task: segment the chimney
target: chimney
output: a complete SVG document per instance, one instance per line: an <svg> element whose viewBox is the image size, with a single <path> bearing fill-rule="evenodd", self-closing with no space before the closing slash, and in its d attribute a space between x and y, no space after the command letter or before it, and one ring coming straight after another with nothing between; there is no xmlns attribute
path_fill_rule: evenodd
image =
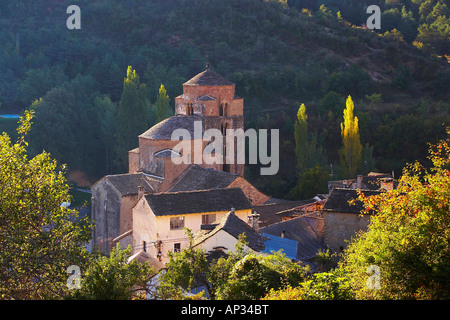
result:
<svg viewBox="0 0 450 320"><path fill-rule="evenodd" d="M285 236L285 229L283 229L281 234L281 238L284 238Z"/></svg>
<svg viewBox="0 0 450 320"><path fill-rule="evenodd" d="M141 199L144 194L144 187L141 185L139 185L138 188L138 200Z"/></svg>
<svg viewBox="0 0 450 320"><path fill-rule="evenodd" d="M252 213L251 218L252 216L252 228L255 232L259 232L259 219L260 215L256 213Z"/></svg>
<svg viewBox="0 0 450 320"><path fill-rule="evenodd" d="M362 185L363 176L361 175L357 175L356 185L356 189L361 189Z"/></svg>

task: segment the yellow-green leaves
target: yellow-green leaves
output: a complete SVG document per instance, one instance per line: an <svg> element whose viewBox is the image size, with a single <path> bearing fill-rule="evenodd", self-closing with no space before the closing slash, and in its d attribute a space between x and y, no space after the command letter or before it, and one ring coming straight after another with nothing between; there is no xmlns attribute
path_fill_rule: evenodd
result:
<svg viewBox="0 0 450 320"><path fill-rule="evenodd" d="M362 145L360 141L358 118L354 114L354 104L350 95L348 97L346 103L346 107L344 110L344 122L341 123L341 134L343 147L339 150L339 154L344 177L346 178L354 178L361 165L362 157Z"/></svg>
<svg viewBox="0 0 450 320"><path fill-rule="evenodd" d="M65 284L67 276L65 271L70 264L77 264L82 265L86 255L86 251L83 245L90 235L89 230L72 220L78 212L61 206L61 203L69 199L67 182L63 171L58 170L58 164L46 151L28 159L25 138L30 129L33 112L26 111L21 118L18 130L19 138L14 144L6 134L0 135L0 296L5 299L54 299L61 298L67 293Z"/></svg>

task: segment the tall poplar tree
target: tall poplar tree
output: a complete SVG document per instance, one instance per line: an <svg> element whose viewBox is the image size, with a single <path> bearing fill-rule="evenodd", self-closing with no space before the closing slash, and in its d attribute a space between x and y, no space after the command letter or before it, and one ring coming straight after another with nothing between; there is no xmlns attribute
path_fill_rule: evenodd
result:
<svg viewBox="0 0 450 320"><path fill-rule="evenodd" d="M295 152L297 160L297 169L298 181L296 186L289 192L289 197L293 199L305 199L326 191L328 179L328 174L325 169L326 165L326 156L321 146L318 146L316 136L308 133L308 127L306 109L305 105L301 104L297 113L297 120L294 124L294 133L296 145L295 148Z"/></svg>
<svg viewBox="0 0 450 320"><path fill-rule="evenodd" d="M304 170L306 165L307 150L308 142L308 126L307 122L306 107L302 103L298 110L297 115L297 121L295 121L294 126L295 148L295 153L297 160L297 168L300 172Z"/></svg>
<svg viewBox="0 0 450 320"><path fill-rule="evenodd" d="M130 66L128 66L127 73L123 85L123 90L121 98L117 121L117 129L116 136L117 140L116 157L116 170L123 170L127 169L128 151L138 146L138 136L148 128L149 123L149 112L150 106L146 94L147 89L145 84L141 83L138 75L134 69Z"/></svg>
<svg viewBox="0 0 450 320"><path fill-rule="evenodd" d="M346 103L346 107L344 110L344 122L341 123L341 134L343 147L339 151L340 160L342 169L343 176L346 178L350 178L354 177L361 166L362 158L362 145L360 141L360 136L359 132L358 119L354 114L354 104L350 95L348 97Z"/></svg>
<svg viewBox="0 0 450 320"><path fill-rule="evenodd" d="M169 117L169 105L170 99L163 84L161 84L157 98L156 103L156 121L157 123Z"/></svg>

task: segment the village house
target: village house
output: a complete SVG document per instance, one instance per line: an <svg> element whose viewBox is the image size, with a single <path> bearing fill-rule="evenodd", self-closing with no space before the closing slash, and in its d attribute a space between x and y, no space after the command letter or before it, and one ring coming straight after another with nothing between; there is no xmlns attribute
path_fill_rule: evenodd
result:
<svg viewBox="0 0 450 320"><path fill-rule="evenodd" d="M277 212L278 220L283 221L289 220L297 217L304 216L311 212L316 212L322 209L327 200L328 195L318 195L313 198L305 200L298 202L296 206L288 209Z"/></svg>
<svg viewBox="0 0 450 320"><path fill-rule="evenodd" d="M258 214L252 214L251 226L238 217L235 210L231 210L225 215L210 225L203 226L201 230L196 233L194 238L193 247L204 249L208 254L213 256L218 254L219 256L227 254L234 251L240 235L244 235L247 245L243 247L246 252L252 252L258 255L267 256L282 249L286 256L293 260L297 260L297 241L292 240L260 232L258 225Z"/></svg>
<svg viewBox="0 0 450 320"><path fill-rule="evenodd" d="M132 244L134 251L143 251L165 263L168 261L168 251L177 252L187 247L188 241L185 228L189 229L194 233L200 230L203 225L209 225L233 209L236 215L245 225L252 213L252 206L240 188L226 188L218 189L178 192L168 192L143 195L133 209L133 222L132 229L127 232L125 236L115 239L124 246Z"/></svg>
<svg viewBox="0 0 450 320"><path fill-rule="evenodd" d="M370 214L360 214L363 209L363 203L357 199L358 194L356 189L336 189L332 191L320 212L323 218L323 232L325 245L333 252L340 252L346 248L348 243L358 232L367 230L370 220ZM374 190L361 190L365 196L371 196L379 194L384 191ZM350 203L353 200L357 201Z"/></svg>
<svg viewBox="0 0 450 320"><path fill-rule="evenodd" d="M395 181L393 174L387 173L383 173L371 172L367 175L358 175L356 179L334 180L328 182L328 189L330 194L333 189L337 188L344 189L342 188L355 189L376 190L383 189L388 191L394 189L397 185L397 181Z"/></svg>
<svg viewBox="0 0 450 320"><path fill-rule="evenodd" d="M318 251L326 251L326 246L324 240L324 219L318 210L298 217L289 219L261 228L262 233L280 237L285 239L289 239L297 242L296 260L304 262L312 262Z"/></svg>

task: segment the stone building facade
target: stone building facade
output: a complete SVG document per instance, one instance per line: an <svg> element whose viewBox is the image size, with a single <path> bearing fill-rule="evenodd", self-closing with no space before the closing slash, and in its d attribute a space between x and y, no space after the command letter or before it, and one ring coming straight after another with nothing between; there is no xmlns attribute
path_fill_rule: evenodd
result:
<svg viewBox="0 0 450 320"><path fill-rule="evenodd" d="M184 163L178 164L173 161L174 157L187 157L194 160L197 155L195 145L200 146L202 152L209 142L194 134L201 128L201 132L210 129L217 129L226 138L227 129L244 129L243 100L235 95L235 84L208 68L183 84L183 94L175 98L175 115L156 124L138 137L138 147L129 151L129 173L105 176L92 186L91 213L95 226L93 233L93 245L107 255L115 242L126 243L133 243L132 238L137 236L134 218L133 209L144 195L171 192L185 192L226 188L231 189L240 188L251 205L260 205L270 198L260 192L243 178L245 164L226 163L224 155L223 163L208 163L204 161L194 164ZM177 129L185 129L192 138L191 154L183 154L174 149L180 141L172 141L172 133ZM235 148L234 155L238 154Z"/></svg>
<svg viewBox="0 0 450 320"><path fill-rule="evenodd" d="M168 251L176 252L188 247L189 241L184 228L188 228L194 233L200 231L203 225L210 225L231 210L235 211L236 216L245 224L252 213L251 204L239 188L218 189L178 192L169 192L144 195L133 208L132 242L134 250L143 250L164 263L169 261ZM124 237L120 242L127 241Z"/></svg>
<svg viewBox="0 0 450 320"><path fill-rule="evenodd" d="M104 177L91 186L92 195L91 206L91 217L95 223L95 227L92 232L93 242L93 246L97 247L102 252L106 253L110 251L113 243L113 239L132 228L132 209L139 199L139 185L141 188L141 194L153 192L157 191L162 183L161 179L156 179L141 173L135 174L127 174L109 175Z"/></svg>
<svg viewBox="0 0 450 320"><path fill-rule="evenodd" d="M363 204L359 201L355 201L352 205L348 202L358 198L357 190L353 189L339 189L337 188L332 190L325 204L320 212L323 218L323 233L325 245L333 252L339 252L346 248L350 240L357 235L358 231L366 231L370 221L370 214L360 214L363 209ZM371 190L362 190L366 196L370 196L380 194L381 191Z"/></svg>

